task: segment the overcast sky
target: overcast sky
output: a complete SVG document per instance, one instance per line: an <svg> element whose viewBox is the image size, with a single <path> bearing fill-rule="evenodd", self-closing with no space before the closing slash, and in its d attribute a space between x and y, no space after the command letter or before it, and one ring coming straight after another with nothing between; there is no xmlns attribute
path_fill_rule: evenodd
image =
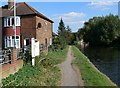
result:
<svg viewBox="0 0 120 88"><path fill-rule="evenodd" d="M94 2L89 0L89 2L82 2L84 1L78 2L26 2L41 13L48 17L49 18L54 21L53 30L53 31L57 33L58 27L59 22L61 18L62 18L65 24L65 26L69 25L73 32L76 32L79 28L83 27L84 22L89 20L91 18L95 16L102 16L109 15L111 13L115 15L119 14L118 13L118 5L117 0L115 1L117 2L111 2L110 0L105 2L104 0L104 2L100 1L98 2ZM4 2L2 2L2 5L7 4Z"/></svg>

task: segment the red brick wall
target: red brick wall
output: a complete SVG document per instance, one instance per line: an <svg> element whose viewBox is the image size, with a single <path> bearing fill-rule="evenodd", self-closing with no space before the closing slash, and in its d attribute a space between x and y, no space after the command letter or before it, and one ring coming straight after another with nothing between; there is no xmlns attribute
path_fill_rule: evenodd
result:
<svg viewBox="0 0 120 88"><path fill-rule="evenodd" d="M49 44L50 43L50 38L52 38L52 23L37 16L36 16L36 26L38 26L38 23L41 23L41 28L38 28L36 29L36 37L39 40L40 44L45 44L45 39L47 39L47 43ZM48 24L46 25L46 24ZM47 27L46 27L47 26Z"/></svg>
<svg viewBox="0 0 120 88"><path fill-rule="evenodd" d="M36 29L35 20L35 16L22 16L21 19L21 30L22 44L22 48L24 44L23 41L24 43L24 38L26 38L35 37L36 35Z"/></svg>
<svg viewBox="0 0 120 88"><path fill-rule="evenodd" d="M17 50L15 49L13 49L11 55L11 65L10 63L2 65L1 67L0 65L0 72L1 76L0 74L1 78L5 78L9 76L10 74L14 74L16 72L21 68L22 68L23 64L23 60L17 60L16 58L17 54Z"/></svg>
<svg viewBox="0 0 120 88"><path fill-rule="evenodd" d="M23 39L26 38L34 37L35 38L41 43L39 44L44 44L45 46L45 39L47 39L48 46L50 43L50 38L52 38L52 23L44 19L37 16L22 16L21 19L21 28L22 42L22 48L23 46L23 41L24 43ZM38 23L41 23L41 28L38 28Z"/></svg>
<svg viewBox="0 0 120 88"><path fill-rule="evenodd" d="M5 64L1 66L0 67L0 71L1 77L2 79L7 77L11 74L13 74L19 70L21 67L22 69L23 64L23 60L16 60L18 61L11 63L13 64Z"/></svg>

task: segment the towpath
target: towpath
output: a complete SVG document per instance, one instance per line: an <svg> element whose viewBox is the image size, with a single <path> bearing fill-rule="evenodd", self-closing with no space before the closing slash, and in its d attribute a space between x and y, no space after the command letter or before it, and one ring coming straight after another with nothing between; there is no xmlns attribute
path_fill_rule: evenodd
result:
<svg viewBox="0 0 120 88"><path fill-rule="evenodd" d="M71 47L71 45L68 50L67 57L66 59L63 63L58 65L61 70L62 75L61 82L61 86L84 86L83 79L82 81L81 75L79 69L75 66L72 65L72 61L75 59L72 52Z"/></svg>

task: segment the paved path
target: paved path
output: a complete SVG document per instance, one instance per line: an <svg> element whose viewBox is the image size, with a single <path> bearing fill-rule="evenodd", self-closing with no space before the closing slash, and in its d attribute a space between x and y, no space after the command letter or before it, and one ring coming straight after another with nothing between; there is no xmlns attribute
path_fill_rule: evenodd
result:
<svg viewBox="0 0 120 88"><path fill-rule="evenodd" d="M74 57L71 50L71 46L70 45L67 56L66 61L61 64L57 65L60 67L62 73L61 86L83 86L83 82L81 78L81 76L79 70L80 69L75 68L74 70L72 64L71 66L72 61L74 58Z"/></svg>

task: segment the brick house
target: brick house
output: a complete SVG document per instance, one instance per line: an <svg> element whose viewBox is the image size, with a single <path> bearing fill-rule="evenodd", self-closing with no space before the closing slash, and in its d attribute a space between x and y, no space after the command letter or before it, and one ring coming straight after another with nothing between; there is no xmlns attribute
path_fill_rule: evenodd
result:
<svg viewBox="0 0 120 88"><path fill-rule="evenodd" d="M14 33L16 33L16 44L17 48L23 48L25 46L29 45L32 37L36 38L40 43L42 45L47 47L48 46L52 44L52 27L53 21L48 18L42 14L26 3L25 2L17 3L16 4L16 16L15 20L16 20L14 24L14 19L13 15L14 11L13 7L14 3L13 1L15 0L8 0L8 5L2 6L0 9L1 12L2 10L2 17L0 14L0 22L1 20L0 25L0 47L2 47L2 49L12 47L14 47ZM14 29L13 24L17 25L16 26L16 32L14 32L13 27Z"/></svg>

